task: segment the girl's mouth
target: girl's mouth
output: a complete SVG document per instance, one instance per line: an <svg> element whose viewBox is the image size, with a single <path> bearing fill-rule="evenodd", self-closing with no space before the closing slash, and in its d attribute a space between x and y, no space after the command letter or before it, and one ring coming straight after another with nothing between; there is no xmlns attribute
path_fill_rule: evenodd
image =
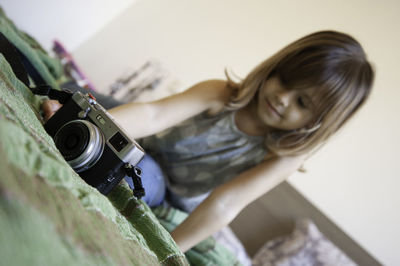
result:
<svg viewBox="0 0 400 266"><path fill-rule="evenodd" d="M278 117L282 117L282 116L275 108L268 100L269 99L264 100L266 101L268 110L269 110L275 115Z"/></svg>

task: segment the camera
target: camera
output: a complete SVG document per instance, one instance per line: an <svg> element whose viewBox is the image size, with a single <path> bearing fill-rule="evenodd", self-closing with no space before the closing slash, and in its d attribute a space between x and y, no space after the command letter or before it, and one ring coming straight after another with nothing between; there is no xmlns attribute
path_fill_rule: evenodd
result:
<svg viewBox="0 0 400 266"><path fill-rule="evenodd" d="M91 94L84 94L80 92L73 93L66 91L68 95L67 99L63 105L44 125L45 130L54 140L56 146L65 159L70 165L80 176L85 182L98 189L102 194L106 195L126 176L132 177L134 185L134 195L139 198L144 195L144 190L140 178L141 170L136 166L144 155L144 150L121 129L115 122L111 116L96 100Z"/></svg>
<svg viewBox="0 0 400 266"><path fill-rule="evenodd" d="M74 93L66 90L57 90L48 85L29 59L1 33L0 34L0 52L10 64L17 78L27 86L34 94L47 96L51 99L55 99L64 105L44 124L45 131L53 138L58 149L70 165L86 182L99 190L102 194L107 194L126 176L131 177L134 185L133 194L139 198L145 195L140 176L142 171L136 166L144 155L143 149L122 130L103 107L99 105L91 94L84 94L78 91ZM29 77L37 86L31 87Z"/></svg>

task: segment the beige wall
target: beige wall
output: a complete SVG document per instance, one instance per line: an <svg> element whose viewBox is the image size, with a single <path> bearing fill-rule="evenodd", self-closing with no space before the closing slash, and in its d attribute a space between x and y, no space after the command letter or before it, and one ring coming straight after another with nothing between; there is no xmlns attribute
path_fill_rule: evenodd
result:
<svg viewBox="0 0 400 266"><path fill-rule="evenodd" d="M400 37L398 33L400 6L400 1L348 1L343 0L329 1L310 0L306 1L219 1L148 0L139 1L83 45L75 50L75 54L84 68L99 88L104 89L119 75L128 68L139 65L149 58L157 58L182 81L182 88L200 80L211 78L222 78L224 67L229 67L242 77L256 64L289 42L309 32L324 29L333 29L348 32L361 41L377 70L375 89L369 102L354 120L322 150L305 165L309 173L295 175L289 181L344 230L379 260L388 265L400 265L400 255L392 249L400 246L400 192L398 153L400 149L400 121L398 109L400 98L397 81L400 58L398 51Z"/></svg>

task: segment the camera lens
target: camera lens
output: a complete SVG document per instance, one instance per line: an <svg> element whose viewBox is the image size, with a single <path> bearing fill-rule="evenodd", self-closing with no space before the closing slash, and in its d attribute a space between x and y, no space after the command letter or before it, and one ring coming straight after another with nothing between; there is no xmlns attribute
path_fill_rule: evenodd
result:
<svg viewBox="0 0 400 266"><path fill-rule="evenodd" d="M66 160L69 161L77 158L84 152L88 145L90 140L89 135L90 134L88 128L84 124L80 123L68 123L61 128L57 133L55 138L56 140L56 145L59 150Z"/></svg>
<svg viewBox="0 0 400 266"><path fill-rule="evenodd" d="M71 135L66 139L65 146L68 150L72 150L77 147L78 147L77 143L78 144L80 140L79 135Z"/></svg>
<svg viewBox="0 0 400 266"><path fill-rule="evenodd" d="M57 147L66 160L76 172L80 172L93 166L101 156L104 148L104 139L103 135L97 127L90 122L85 120L75 120L67 123L61 127L55 135L54 139Z"/></svg>

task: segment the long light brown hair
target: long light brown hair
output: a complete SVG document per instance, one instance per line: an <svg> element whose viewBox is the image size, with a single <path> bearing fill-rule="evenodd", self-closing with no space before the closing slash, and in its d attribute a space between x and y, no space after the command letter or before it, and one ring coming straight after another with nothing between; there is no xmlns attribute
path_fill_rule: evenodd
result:
<svg viewBox="0 0 400 266"><path fill-rule="evenodd" d="M269 150L278 155L294 155L307 153L317 148L342 126L362 105L370 93L374 77L374 71L370 64L362 47L354 38L346 34L334 31L321 31L306 36L290 44L263 62L255 68L240 82L234 82L225 70L229 85L234 91L231 101L227 105L227 109L236 110L253 103L258 91L269 78L273 76L278 77L285 88L292 90L299 90L312 87L318 89L315 97L317 105L315 111L316 115L313 125L291 131L277 130L270 131L266 137L266 145Z"/></svg>

